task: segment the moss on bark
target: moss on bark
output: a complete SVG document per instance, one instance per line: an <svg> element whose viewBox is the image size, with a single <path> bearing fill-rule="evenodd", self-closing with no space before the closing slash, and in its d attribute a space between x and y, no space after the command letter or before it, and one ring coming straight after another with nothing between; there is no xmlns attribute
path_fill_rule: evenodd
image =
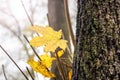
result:
<svg viewBox="0 0 120 80"><path fill-rule="evenodd" d="M78 6L77 25L76 40L76 44L77 44L74 56L73 67L73 80L120 80L120 11L119 13L120 5L120 1L118 0L78 0Z"/></svg>

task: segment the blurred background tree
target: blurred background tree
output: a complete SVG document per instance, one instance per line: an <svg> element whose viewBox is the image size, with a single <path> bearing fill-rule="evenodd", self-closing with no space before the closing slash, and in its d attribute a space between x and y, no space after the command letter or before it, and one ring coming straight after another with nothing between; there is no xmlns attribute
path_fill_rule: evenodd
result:
<svg viewBox="0 0 120 80"><path fill-rule="evenodd" d="M23 0L21 3L21 0L1 0L0 3L0 16L1 14L0 21L0 45L4 45L3 46L14 59L23 71L27 74L26 67L27 66L26 61L29 56L33 55L33 52L29 46L26 42L26 41L23 36L24 33L27 36L31 36L32 34L27 31L27 29L31 24L32 22L32 25L43 25L48 25L47 15L47 11L50 15L48 8L49 3L46 1L48 0ZM0 78L1 80L5 80L4 79L2 68L2 63L4 66L5 72L9 80L18 80L18 76L19 78L19 80L25 80L23 76L15 66L5 54L3 54L3 50L2 52L0 48L1 57L0 55L0 59ZM70 14L71 14L70 16L72 24L72 26L75 34L75 24L76 2L72 0L69 1ZM64 18L61 19L59 15L53 15L55 16L51 16L59 23L53 23L52 22L53 19L51 17L51 22L49 22L57 27L57 25L55 24L59 24L60 25L58 29L56 27L56 31L57 30L63 27L62 23L59 22L63 20L65 20L65 14L64 17ZM37 77L35 77L36 80L40 79L41 80L38 76L43 77L42 79L44 79L44 77L39 75L36 73L34 73L32 74ZM63 12L58 11L59 13L63 14L65 13ZM37 49L37 52L42 52L42 51ZM63 4L61 4L61 2L57 4L61 5L65 5ZM22 4L22 2L24 4L24 8ZM31 37L28 37L28 39L31 39ZM65 33L68 31L64 31ZM61 10L63 11L65 9ZM28 75L27 75L28 77L30 76ZM51 2L53 2L52 0ZM46 4L48 3L48 5ZM52 8L51 10L53 10ZM26 13L27 11L27 15ZM66 26L66 23L65 24Z"/></svg>
<svg viewBox="0 0 120 80"><path fill-rule="evenodd" d="M69 26L68 28L69 25L67 23L67 19L65 11L65 7L64 3L65 5L64 1L66 0L48 0L48 13L49 25L53 27L55 30L58 30L62 29L64 37L68 42L69 49L71 45L70 42L71 41L70 38L71 37L69 33L70 33L69 30ZM60 75L57 63L55 62L57 61L53 61L52 68L51 69L54 74L55 72L56 78L57 76L57 80L62 80L62 77ZM67 59L65 61L70 64L68 53L68 50L63 56L62 58ZM64 72L64 76L65 74L67 76L68 72L69 68L64 65L62 66L64 70L65 68ZM71 26L71 21L70 23L70 28ZM66 76L66 80L67 80L67 78ZM53 80L55 79L50 79Z"/></svg>

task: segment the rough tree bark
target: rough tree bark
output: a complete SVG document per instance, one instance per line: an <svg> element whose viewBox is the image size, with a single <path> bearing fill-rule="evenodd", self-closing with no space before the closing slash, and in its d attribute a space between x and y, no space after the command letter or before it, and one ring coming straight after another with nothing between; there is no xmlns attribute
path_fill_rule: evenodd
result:
<svg viewBox="0 0 120 80"><path fill-rule="evenodd" d="M48 13L49 25L55 29L56 30L60 30L61 28L64 35L64 37L69 43L70 41L69 32L68 31L66 19L64 7L64 0L48 0ZM62 80L62 76L61 78L59 71L58 70L57 64L56 66L56 61L54 61L52 65L52 69L51 67L52 72L56 75L57 80ZM67 76L67 73L65 72L68 72L67 67L66 68L63 64L62 68L63 67L65 71L64 70L65 75ZM68 56L66 52L65 55L64 54L62 58L66 58L66 61L68 61L67 58L68 60ZM70 45L70 43L67 44ZM66 80L67 80L67 77L66 78ZM53 80L55 79L50 79Z"/></svg>
<svg viewBox="0 0 120 80"><path fill-rule="evenodd" d="M72 80L120 80L120 0L78 0L77 24L76 29L77 27L76 36L76 49L74 54L73 67L73 73Z"/></svg>

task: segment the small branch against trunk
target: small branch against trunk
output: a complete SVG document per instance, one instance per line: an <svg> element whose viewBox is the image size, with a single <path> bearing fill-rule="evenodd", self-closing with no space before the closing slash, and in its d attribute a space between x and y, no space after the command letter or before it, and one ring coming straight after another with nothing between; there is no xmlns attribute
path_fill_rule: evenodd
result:
<svg viewBox="0 0 120 80"><path fill-rule="evenodd" d="M75 38L73 34L73 32L71 22L69 13L68 2L67 0L64 0L64 4L65 14L67 25L69 32L70 35L72 40L73 45L75 48Z"/></svg>
<svg viewBox="0 0 120 80"><path fill-rule="evenodd" d="M49 15L47 12L47 16L49 27L51 25Z"/></svg>
<svg viewBox="0 0 120 80"><path fill-rule="evenodd" d="M64 70L60 60L57 53L59 51L59 47L55 52L57 61L58 67L62 76L61 76L63 80L66 80L66 72L64 72Z"/></svg>

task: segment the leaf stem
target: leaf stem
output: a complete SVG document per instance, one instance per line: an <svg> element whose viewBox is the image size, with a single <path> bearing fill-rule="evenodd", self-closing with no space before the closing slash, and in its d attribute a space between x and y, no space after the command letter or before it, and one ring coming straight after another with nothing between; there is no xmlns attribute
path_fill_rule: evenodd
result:
<svg viewBox="0 0 120 80"><path fill-rule="evenodd" d="M65 71L64 73L63 68L60 60L57 53L60 49L61 48L57 48L55 52L58 64L58 66L60 70L63 80L66 80Z"/></svg>

